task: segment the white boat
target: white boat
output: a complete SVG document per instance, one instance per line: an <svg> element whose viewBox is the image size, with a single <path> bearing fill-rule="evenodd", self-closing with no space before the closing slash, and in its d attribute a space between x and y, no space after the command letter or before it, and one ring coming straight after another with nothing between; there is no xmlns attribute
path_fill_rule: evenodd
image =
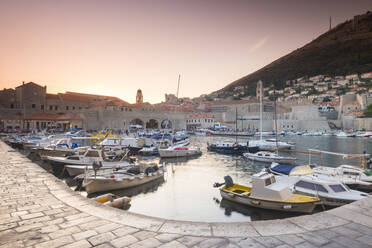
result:
<svg viewBox="0 0 372 248"><path fill-rule="evenodd" d="M105 172L97 174L96 176L91 174L86 176L83 181L83 185L87 193L90 194L96 192L101 192L128 188L133 187L147 183L162 177L167 168L163 165L159 166L155 164L154 166L148 167L142 171L136 170L132 172L131 170L121 170L109 172Z"/></svg>
<svg viewBox="0 0 372 248"><path fill-rule="evenodd" d="M66 165L64 166L70 176L73 177L78 175L83 174L87 171L91 171L94 169L93 166L94 165ZM119 163L113 162L109 162L107 163L98 169L100 170L114 169L116 170L125 168L131 166L133 166L133 164L126 161L124 161Z"/></svg>
<svg viewBox="0 0 372 248"><path fill-rule="evenodd" d="M200 155L202 153L199 147L191 147L175 146L171 146L171 147L164 149L159 149L159 153L161 158L180 157L187 157Z"/></svg>
<svg viewBox="0 0 372 248"><path fill-rule="evenodd" d="M138 154L144 156L154 156L159 154L158 148L155 146L151 146L153 147L144 147L138 151Z"/></svg>
<svg viewBox="0 0 372 248"><path fill-rule="evenodd" d="M267 139L265 140L250 140L249 143L252 146L257 146L260 148L258 149L264 151L268 151L283 150L290 149L294 147L294 145L285 142L279 141L274 140L276 139Z"/></svg>
<svg viewBox="0 0 372 248"><path fill-rule="evenodd" d="M372 170L365 170L349 165L341 165L335 168L327 167L314 167L313 169L314 173L321 174L337 178L350 187L360 190L372 191Z"/></svg>
<svg viewBox="0 0 372 248"><path fill-rule="evenodd" d="M339 132L339 133L335 135L338 137L353 137L357 136L353 133Z"/></svg>
<svg viewBox="0 0 372 248"><path fill-rule="evenodd" d="M294 192L298 194L308 195L316 197L319 197L323 205L332 206L340 206L359 200L369 197L366 193L350 189L338 179L329 177L325 175L315 174L309 174L311 175L297 176L276 176L277 181L281 182L286 183L291 186Z"/></svg>
<svg viewBox="0 0 372 248"><path fill-rule="evenodd" d="M372 132L359 132L361 133L357 133L356 136L357 137L362 137L367 138L372 137Z"/></svg>
<svg viewBox="0 0 372 248"><path fill-rule="evenodd" d="M296 161L298 159L293 157L288 157L280 156L276 153L264 151L258 151L260 152L252 153L244 153L243 156L248 159L255 161L270 163L274 162L281 163L292 163Z"/></svg>
<svg viewBox="0 0 372 248"><path fill-rule="evenodd" d="M102 166L110 165L112 166L117 165L121 165L125 162L121 161L114 162L110 161L105 161L105 154L103 150L93 149L89 149L82 155L76 154L71 156L65 157L60 157L46 156L46 160L50 162L55 165L92 165L94 161L95 162L102 162Z"/></svg>

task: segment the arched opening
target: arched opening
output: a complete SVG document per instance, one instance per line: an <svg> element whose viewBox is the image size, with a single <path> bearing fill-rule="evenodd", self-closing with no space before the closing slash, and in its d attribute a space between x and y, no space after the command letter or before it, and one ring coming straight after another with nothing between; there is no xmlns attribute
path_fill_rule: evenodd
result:
<svg viewBox="0 0 372 248"><path fill-rule="evenodd" d="M169 120L163 120L161 123L161 128L164 129L171 129L172 127L172 122Z"/></svg>
<svg viewBox="0 0 372 248"><path fill-rule="evenodd" d="M147 121L146 124L146 128L154 129L158 128L159 125L157 120L153 119L151 119Z"/></svg>
<svg viewBox="0 0 372 248"><path fill-rule="evenodd" d="M142 128L143 128L143 126L144 122L140 119L137 118L130 121L130 123L131 127Z"/></svg>

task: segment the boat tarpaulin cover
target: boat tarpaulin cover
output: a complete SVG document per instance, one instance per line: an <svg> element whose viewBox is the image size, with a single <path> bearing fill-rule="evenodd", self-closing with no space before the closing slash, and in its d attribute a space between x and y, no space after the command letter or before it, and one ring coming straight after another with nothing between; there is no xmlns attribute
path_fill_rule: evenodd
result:
<svg viewBox="0 0 372 248"><path fill-rule="evenodd" d="M313 174L312 166L306 165L287 164L277 164L271 168L271 170L280 174L295 176L296 175L302 175Z"/></svg>
<svg viewBox="0 0 372 248"><path fill-rule="evenodd" d="M278 164L271 168L272 171L282 174L289 175L289 174L293 168L294 168L299 165L287 164Z"/></svg>

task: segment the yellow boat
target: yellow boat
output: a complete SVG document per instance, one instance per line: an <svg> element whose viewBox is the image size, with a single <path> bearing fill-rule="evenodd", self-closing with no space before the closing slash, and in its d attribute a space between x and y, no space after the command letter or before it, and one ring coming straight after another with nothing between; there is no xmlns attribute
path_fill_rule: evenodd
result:
<svg viewBox="0 0 372 248"><path fill-rule="evenodd" d="M128 206L131 200L131 198L127 197L119 197L113 194L109 193L102 195L92 199L96 201L96 202L101 203L105 205L117 208L124 209Z"/></svg>
<svg viewBox="0 0 372 248"><path fill-rule="evenodd" d="M252 187L245 186L233 183L231 178L229 176L225 177L225 186L221 187L220 190L221 196L225 199L247 205L260 208L282 211L306 213L312 213L316 205L320 203L320 198L307 196L292 193L292 192L288 185L282 183L276 182L274 175L266 172L261 172L252 176ZM221 186L221 184L216 184L216 186Z"/></svg>
<svg viewBox="0 0 372 248"><path fill-rule="evenodd" d="M103 134L101 130L99 130L98 134L94 135L95 136L90 136L91 139L94 140L94 143L98 143L102 141L107 138L115 138L117 137L113 134L112 134L110 130L106 130Z"/></svg>

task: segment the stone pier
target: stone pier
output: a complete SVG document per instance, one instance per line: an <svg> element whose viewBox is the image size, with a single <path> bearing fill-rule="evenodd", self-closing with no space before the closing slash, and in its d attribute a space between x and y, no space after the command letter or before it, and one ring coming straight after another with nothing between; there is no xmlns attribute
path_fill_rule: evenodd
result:
<svg viewBox="0 0 372 248"><path fill-rule="evenodd" d="M296 247L372 247L372 199L367 199L335 209L317 214L279 220L231 223L206 223L175 221L145 216L104 206L84 197L68 188L64 183L35 164L25 157L0 141L0 248L31 247L75 247L79 248L92 247L115 247L148 248L154 247L169 248L179 248L196 247L200 248L219 247L239 248L252 247L262 248L277 247L283 248Z"/></svg>

